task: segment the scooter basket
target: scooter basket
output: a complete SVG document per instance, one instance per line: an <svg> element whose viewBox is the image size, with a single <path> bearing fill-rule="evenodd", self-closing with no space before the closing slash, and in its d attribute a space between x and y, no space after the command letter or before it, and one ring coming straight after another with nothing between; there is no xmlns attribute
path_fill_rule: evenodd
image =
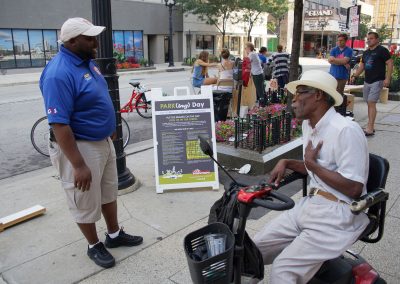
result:
<svg viewBox="0 0 400 284"><path fill-rule="evenodd" d="M216 284L223 283L223 284L231 282L233 274L233 265L234 247L235 239L233 234L230 230L228 226L222 223L212 223L187 235L184 240L184 244L185 252L192 280L196 284L211 283ZM191 256L196 249L197 248L205 245L205 241L204 236L210 234L226 234L226 241L225 252L201 261L194 260Z"/></svg>

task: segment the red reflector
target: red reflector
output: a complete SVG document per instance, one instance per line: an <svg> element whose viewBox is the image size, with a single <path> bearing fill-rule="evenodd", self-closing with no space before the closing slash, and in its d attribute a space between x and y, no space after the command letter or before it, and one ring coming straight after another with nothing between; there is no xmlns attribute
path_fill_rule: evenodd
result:
<svg viewBox="0 0 400 284"><path fill-rule="evenodd" d="M377 272L367 263L363 263L354 267L353 266L352 272L355 279L355 284L371 284L375 282L375 281L379 276Z"/></svg>

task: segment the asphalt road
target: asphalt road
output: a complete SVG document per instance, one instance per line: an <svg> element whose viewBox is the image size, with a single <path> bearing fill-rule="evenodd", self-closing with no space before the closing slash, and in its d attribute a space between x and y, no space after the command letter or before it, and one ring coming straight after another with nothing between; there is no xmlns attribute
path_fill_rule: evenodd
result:
<svg viewBox="0 0 400 284"><path fill-rule="evenodd" d="M48 158L38 153L33 147L30 140L30 132L32 127L36 120L45 115L42 99L39 88L36 84L7 87L0 87L0 179L24 173L45 167L50 166L50 162ZM175 86L190 86L190 71L184 71L182 72L168 72L152 74L121 75L119 79L121 105L128 101L133 88L128 84L129 80L136 80L142 82L147 88L162 87L163 91L172 94ZM130 143L134 143L152 138L152 127L151 119L147 119L141 118L137 113L133 113L126 116L131 132L131 138ZM303 65L303 70L314 69L318 69L327 70L327 66L309 65Z"/></svg>
<svg viewBox="0 0 400 284"><path fill-rule="evenodd" d="M36 84L7 87L0 87L0 179L16 175L49 166L51 165L48 158L38 153L33 147L30 140L30 132L33 125L36 120L45 115L42 98L39 88ZM127 102L131 94L132 87L128 84L129 80L137 80L143 82L146 87L161 87L166 93L173 93L173 86L189 86L189 82L190 72L174 72L166 73L135 75L122 75L119 80L121 104ZM123 117L125 117L128 122L131 132L131 138L130 143L134 143L152 138L152 124L151 119L144 119L135 112Z"/></svg>

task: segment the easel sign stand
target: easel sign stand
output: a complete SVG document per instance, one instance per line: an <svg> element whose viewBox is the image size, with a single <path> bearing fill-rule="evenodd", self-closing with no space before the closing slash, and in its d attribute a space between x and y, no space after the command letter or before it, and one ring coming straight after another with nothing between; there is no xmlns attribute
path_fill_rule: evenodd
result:
<svg viewBox="0 0 400 284"><path fill-rule="evenodd" d="M213 102L212 90L212 86L202 86L201 91L201 95L195 96L190 94L189 89L185 87L179 87L175 89L173 96L162 96L162 88L152 88L152 107L153 113L152 117L156 189L156 193L162 193L166 190L183 189L206 188L219 189L218 172L217 165L207 156L201 152L198 136L201 135L207 138L212 146L214 151L214 158L217 158Z"/></svg>

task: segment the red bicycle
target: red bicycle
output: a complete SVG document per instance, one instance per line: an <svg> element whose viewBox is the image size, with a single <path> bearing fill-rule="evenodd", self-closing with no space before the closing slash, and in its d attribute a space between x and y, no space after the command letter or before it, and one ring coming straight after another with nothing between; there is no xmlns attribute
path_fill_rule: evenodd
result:
<svg viewBox="0 0 400 284"><path fill-rule="evenodd" d="M140 82L132 81L128 83L133 86L133 89L132 94L129 100L120 110L121 113L129 113L134 111L132 110L136 110L139 115L144 118L151 118L152 116L152 110L151 101L146 98L145 92L148 91L148 90L141 86L140 87Z"/></svg>

